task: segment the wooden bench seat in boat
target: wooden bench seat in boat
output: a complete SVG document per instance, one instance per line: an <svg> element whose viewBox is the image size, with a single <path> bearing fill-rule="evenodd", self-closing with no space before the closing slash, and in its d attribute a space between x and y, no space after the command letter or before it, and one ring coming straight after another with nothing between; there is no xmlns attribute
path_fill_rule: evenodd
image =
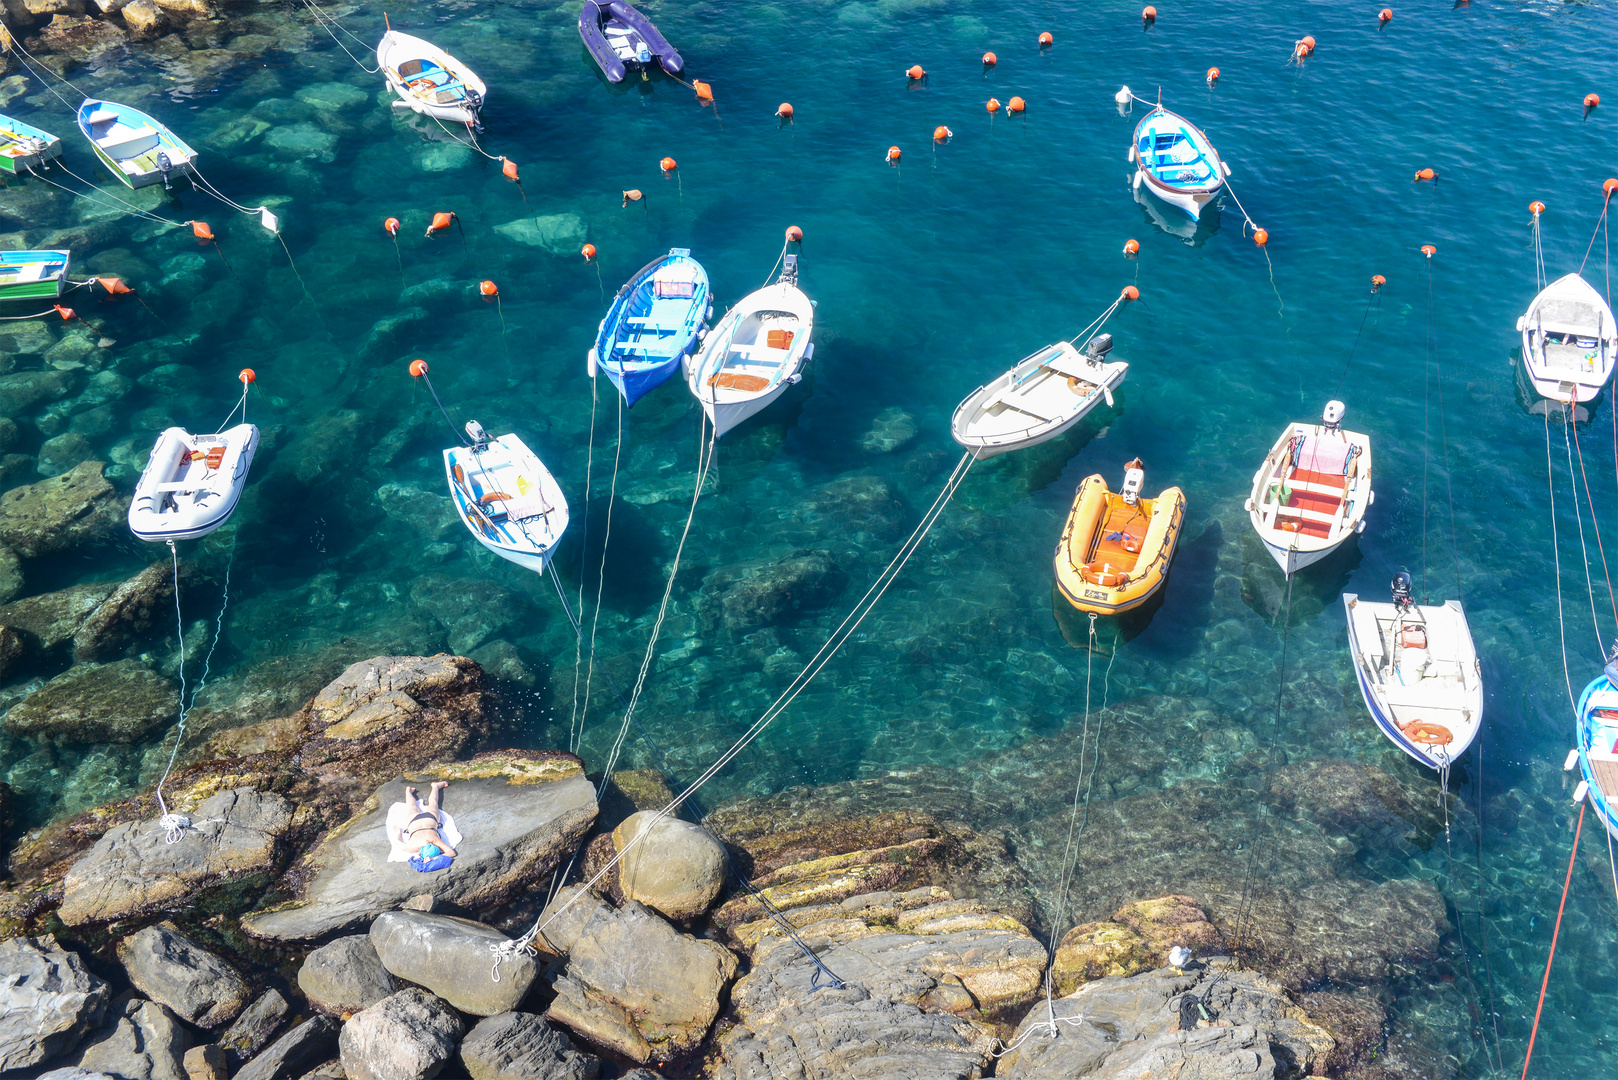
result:
<svg viewBox="0 0 1618 1080"><path fill-rule="evenodd" d="M1586 755L1593 775L1603 795L1610 801L1618 799L1618 753L1597 750L1593 748Z"/></svg>
<svg viewBox="0 0 1618 1080"><path fill-rule="evenodd" d="M714 373L708 380L708 386L714 387L734 389L746 392L757 392L766 389L770 384L770 380L762 376L723 369Z"/></svg>
<svg viewBox="0 0 1618 1080"><path fill-rule="evenodd" d="M149 125L143 124L138 127L130 127L120 122L113 122L105 133L95 138L95 144L112 157L117 159L134 157L155 148L159 142L159 133Z"/></svg>

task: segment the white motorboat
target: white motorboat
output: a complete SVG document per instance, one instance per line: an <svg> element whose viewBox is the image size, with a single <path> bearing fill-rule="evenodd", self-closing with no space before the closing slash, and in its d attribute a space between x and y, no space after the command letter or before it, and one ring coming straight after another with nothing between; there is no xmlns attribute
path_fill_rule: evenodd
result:
<svg viewBox="0 0 1618 1080"><path fill-rule="evenodd" d="M1128 158L1137 167L1133 183L1137 189L1143 187L1157 197L1185 212L1193 220L1198 220L1204 208L1214 200L1230 172L1205 134L1188 120L1157 105L1136 127Z"/></svg>
<svg viewBox="0 0 1618 1080"><path fill-rule="evenodd" d="M568 524L568 503L553 476L515 433L492 439L476 420L465 425L473 445L452 447L443 451L450 496L463 523L481 544L499 556L541 574Z"/></svg>
<svg viewBox="0 0 1618 1080"><path fill-rule="evenodd" d="M1252 492L1245 505L1254 529L1287 576L1326 557L1352 535L1363 531L1365 511L1373 502L1370 442L1368 435L1340 429L1345 407L1341 401L1330 401L1319 424L1297 422L1287 426L1254 476Z"/></svg>
<svg viewBox="0 0 1618 1080"><path fill-rule="evenodd" d="M1525 370L1532 388L1544 398L1566 403L1587 402L1595 398L1612 375L1618 334L1611 308L1594 288L1577 273L1564 276L1540 291L1516 325L1523 339L1522 354Z"/></svg>
<svg viewBox="0 0 1618 1080"><path fill-rule="evenodd" d="M128 524L134 535L144 541L160 542L201 537L221 528L239 502L259 440L257 425L243 423L216 434L193 435L176 426L162 431L135 488L128 513Z"/></svg>
<svg viewBox="0 0 1618 1080"><path fill-rule="evenodd" d="M1446 768L1465 752L1480 730L1484 703L1480 664L1461 603L1451 600L1440 606L1423 606L1412 603L1410 575L1401 571L1394 579L1392 603L1371 603L1351 593L1344 594L1350 654L1365 704L1386 737L1415 760L1432 769Z"/></svg>
<svg viewBox="0 0 1618 1080"><path fill-rule="evenodd" d="M748 295L730 310L707 336L701 349L684 359L684 372L690 389L713 424L717 438L777 400L787 387L801 381L803 365L812 358L813 302L797 287L797 254L785 254L779 280Z"/></svg>
<svg viewBox="0 0 1618 1080"><path fill-rule="evenodd" d="M979 459L1042 443L1069 429L1103 401L1112 406L1114 389L1124 380L1128 362L1104 360L1113 345L1111 334L1102 334L1090 340L1082 353L1067 341L1056 342L1027 357L992 382L973 391L955 410L951 424L952 438Z"/></svg>
<svg viewBox="0 0 1618 1080"><path fill-rule="evenodd" d="M377 48L377 59L388 85L401 100L394 103L394 108L407 108L436 119L467 124L481 131L479 113L487 92L484 82L462 62L427 41L390 29L384 35Z"/></svg>

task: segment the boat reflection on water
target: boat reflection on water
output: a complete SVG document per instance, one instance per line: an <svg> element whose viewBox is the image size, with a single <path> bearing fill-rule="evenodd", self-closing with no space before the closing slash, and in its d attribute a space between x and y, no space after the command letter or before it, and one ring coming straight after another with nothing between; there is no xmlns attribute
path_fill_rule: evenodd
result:
<svg viewBox="0 0 1618 1080"><path fill-rule="evenodd" d="M1189 246L1200 246L1207 242L1220 228L1221 215L1219 207L1223 200L1219 199L1205 209L1199 220L1193 220L1176 208L1168 205L1148 192L1143 185L1130 185L1133 198L1144 208L1148 220L1162 231L1179 239Z"/></svg>
<svg viewBox="0 0 1618 1080"><path fill-rule="evenodd" d="M1526 366L1523 362L1520 348L1511 350L1509 362L1513 370L1513 382L1519 406L1532 415L1549 417L1552 421L1565 422L1570 407L1570 403L1544 398L1533 386ZM1591 401L1571 405L1573 423L1580 424L1589 422L1602 399L1599 395Z"/></svg>

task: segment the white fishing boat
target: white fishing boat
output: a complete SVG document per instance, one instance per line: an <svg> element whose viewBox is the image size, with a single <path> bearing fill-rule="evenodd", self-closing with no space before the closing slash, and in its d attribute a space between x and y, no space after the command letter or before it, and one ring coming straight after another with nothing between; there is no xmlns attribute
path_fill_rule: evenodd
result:
<svg viewBox="0 0 1618 1080"><path fill-rule="evenodd" d="M1110 333L1091 338L1082 352L1066 341L1057 342L1027 357L992 382L973 391L954 411L950 429L955 440L980 460L1047 441L1069 429L1103 401L1113 406L1113 390L1124 380L1128 362L1104 360L1113 343Z"/></svg>
<svg viewBox="0 0 1618 1080"><path fill-rule="evenodd" d="M393 107L406 108L440 120L468 124L481 131L479 113L488 91L484 82L466 65L429 42L389 28L377 46L377 59L388 86L399 98Z"/></svg>
<svg viewBox="0 0 1618 1080"><path fill-rule="evenodd" d="M1370 442L1368 435L1340 429L1346 406L1335 400L1327 404L1321 424L1294 423L1285 428L1254 477L1252 492L1245 505L1254 529L1287 576L1322 559L1365 527L1364 514L1373 501Z"/></svg>
<svg viewBox="0 0 1618 1080"><path fill-rule="evenodd" d="M1453 600L1432 607L1412 603L1410 574L1401 572L1394 578L1392 603L1371 603L1351 593L1344 594L1350 654L1366 706L1387 738L1416 761L1433 769L1446 768L1467 750L1480 729L1484 703L1480 664L1461 603Z"/></svg>
<svg viewBox="0 0 1618 1080"><path fill-rule="evenodd" d="M543 572L568 523L568 504L552 474L516 434L507 434L493 440L476 420L465 424L473 445L452 447L443 451L450 495L463 524L482 545L499 556L536 572Z"/></svg>
<svg viewBox="0 0 1618 1080"><path fill-rule="evenodd" d="M1159 103L1137 124L1128 157L1136 167L1134 186L1145 190L1185 212L1193 220L1198 220L1204 208L1214 200L1230 173L1205 133L1184 118L1165 109Z"/></svg>
<svg viewBox="0 0 1618 1080"><path fill-rule="evenodd" d="M224 525L239 501L259 440L257 425L243 423L216 434L191 434L176 426L163 430L135 487L128 513L128 525L135 536L143 540L157 542L202 537Z"/></svg>
<svg viewBox="0 0 1618 1080"><path fill-rule="evenodd" d="M1522 334L1522 359L1532 389L1545 398L1564 403L1587 402L1595 398L1612 375L1618 335L1612 310L1600 294L1576 272L1554 281L1536 296L1525 314L1518 319L1517 328Z"/></svg>
<svg viewBox="0 0 1618 1080"><path fill-rule="evenodd" d="M778 280L748 295L730 310L707 336L700 350L685 357L684 372L690 389L713 424L718 438L777 399L790 386L801 380L803 365L812 358L813 302L797 287L798 255L786 253Z"/></svg>

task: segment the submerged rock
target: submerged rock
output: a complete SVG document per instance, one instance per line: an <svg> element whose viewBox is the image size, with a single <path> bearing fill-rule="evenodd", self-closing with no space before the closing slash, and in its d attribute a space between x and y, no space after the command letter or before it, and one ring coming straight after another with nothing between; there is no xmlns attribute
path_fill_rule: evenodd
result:
<svg viewBox="0 0 1618 1080"><path fill-rule="evenodd" d="M101 545L110 541L124 525L126 502L103 476L104 464L86 460L64 474L0 494L0 540L25 558Z"/></svg>
<svg viewBox="0 0 1618 1080"><path fill-rule="evenodd" d="M323 163L332 163L335 159L335 151L338 141L337 136L310 123L298 123L293 125L272 128L263 138L263 142L281 157L296 160L314 160Z"/></svg>
<svg viewBox="0 0 1618 1080"><path fill-rule="evenodd" d="M247 1003L249 988L239 972L181 932L173 923L166 921L144 929L119 942L116 953L135 987L184 1019L202 1028L213 1028L235 1017Z"/></svg>
<svg viewBox="0 0 1618 1080"><path fill-rule="evenodd" d="M343 1025L339 1040L342 1066L349 1080L426 1080L437 1075L453 1057L458 1042L465 1029L462 1020L448 1004L421 989L408 988L359 1013Z"/></svg>
<svg viewBox="0 0 1618 1080"><path fill-rule="evenodd" d="M494 227L497 233L515 242L544 249L555 255L576 256L588 237L586 221L577 214L565 213L532 217L525 217Z"/></svg>
<svg viewBox="0 0 1618 1080"><path fill-rule="evenodd" d="M520 1003L538 973L534 957L521 953L501 963L498 983L490 977L491 946L509 940L506 934L473 920L409 911L388 911L375 918L368 935L383 966L395 977L426 988L462 1012L485 1017L511 1011Z"/></svg>
<svg viewBox="0 0 1618 1080"><path fill-rule="evenodd" d="M189 1044L188 1035L178 1020L163 1005L136 999L128 1001L114 1021L94 1034L84 1046L67 1060L70 1064L86 1070L136 1080L188 1080L183 1064L183 1055Z"/></svg>
<svg viewBox="0 0 1618 1080"><path fill-rule="evenodd" d="M876 416L872 426L860 439L859 444L864 451L875 453L887 453L901 448L915 438L918 429L914 416L895 405L884 410Z"/></svg>
<svg viewBox="0 0 1618 1080"><path fill-rule="evenodd" d="M192 821L174 844L165 843L165 831L156 820L130 822L110 828L89 851L70 867L63 880L64 896L57 914L66 925L111 921L152 911L177 909L206 890L245 879L264 880L277 864L279 842L292 822L292 805L279 796L245 788L221 792L186 812Z"/></svg>
<svg viewBox="0 0 1618 1080"><path fill-rule="evenodd" d="M567 1037L538 1016L515 1012L506 1012L480 1020L460 1043L459 1056L465 1075L474 1080L597 1080L602 1064L598 1058L578 1051Z"/></svg>
<svg viewBox="0 0 1618 1080"><path fill-rule="evenodd" d="M158 562L116 587L73 633L74 658L79 661L102 661L111 659L172 624L174 607L174 572L171 563Z"/></svg>
<svg viewBox="0 0 1618 1080"><path fill-rule="evenodd" d="M799 614L825 606L837 598L848 585L848 577L839 568L829 552L801 550L785 558L749 561L714 571L704 579L702 594L705 605L718 610L720 621L731 630L744 631L781 622Z"/></svg>
<svg viewBox="0 0 1618 1080"><path fill-rule="evenodd" d="M419 873L404 862L390 862L384 826L389 807L402 801L404 782L397 780L383 785L354 818L330 833L293 868L299 899L281 907L244 916L241 924L256 937L280 940L308 940L377 916L426 891L439 900L468 908L500 905L548 876L596 820L595 794L577 758L569 754L508 751L482 754L468 762L439 766L411 782L425 793L432 778L451 781L442 801L464 837L452 870L429 875Z"/></svg>
<svg viewBox="0 0 1618 1080"><path fill-rule="evenodd" d="M615 850L624 854L617 868L617 883L624 897L640 902L675 921L688 921L705 913L724 887L727 859L724 847L700 826L670 816L655 822L656 812L642 811L630 816L611 833Z"/></svg>
<svg viewBox="0 0 1618 1080"><path fill-rule="evenodd" d="M177 690L173 683L130 658L110 664L82 664L71 668L13 707L4 715L4 728L13 734L47 736L69 743L134 742L176 717L179 703Z"/></svg>
<svg viewBox="0 0 1618 1080"><path fill-rule="evenodd" d="M42 651L55 649L71 641L85 622L116 587L112 582L100 582L74 586L66 589L30 597L0 607L0 624L21 631L29 645Z"/></svg>
<svg viewBox="0 0 1618 1080"><path fill-rule="evenodd" d="M1207 956L1223 949L1221 937L1195 900L1186 896L1169 896L1127 904L1109 920L1088 923L1072 928L1062 938L1055 953L1052 974L1058 994L1069 995L1082 983L1106 976L1126 977L1164 965L1173 946L1188 948L1196 955Z"/></svg>
<svg viewBox="0 0 1618 1080"><path fill-rule="evenodd" d="M369 100L370 94L359 88L343 82L327 82L304 87L296 91L294 95L296 99L323 111L334 111L359 105Z"/></svg>
<svg viewBox="0 0 1618 1080"><path fill-rule="evenodd" d="M85 969L77 954L63 950L53 938L14 937L0 942L0 1073L23 1069L73 1050L87 1034L101 1025L111 993L107 985Z"/></svg>
<svg viewBox="0 0 1618 1080"><path fill-rule="evenodd" d="M73 371L24 371L0 376L0 415L16 420L28 418L40 406L69 397L82 383L82 375Z"/></svg>
<svg viewBox="0 0 1618 1080"><path fill-rule="evenodd" d="M369 934L356 934L339 938L311 952L305 959L297 975L298 986L314 1006L326 1012L336 1014L357 1012L395 993L399 988L380 958Z"/></svg>

